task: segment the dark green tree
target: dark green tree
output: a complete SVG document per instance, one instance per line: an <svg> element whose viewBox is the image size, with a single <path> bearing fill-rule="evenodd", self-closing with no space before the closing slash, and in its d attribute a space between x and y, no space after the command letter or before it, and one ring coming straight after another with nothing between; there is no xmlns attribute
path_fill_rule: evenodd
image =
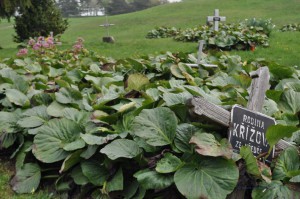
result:
<svg viewBox="0 0 300 199"><path fill-rule="evenodd" d="M132 6L129 4L128 4L126 0L111 0L111 1L107 6L105 10L106 12L106 14L113 15L127 13L132 12L133 10Z"/></svg>
<svg viewBox="0 0 300 199"><path fill-rule="evenodd" d="M30 6L31 4L31 0L0 0L0 18L6 18L8 19L15 14L15 13L18 9L19 8L25 8Z"/></svg>
<svg viewBox="0 0 300 199"><path fill-rule="evenodd" d="M58 6L61 11L63 17L76 16L80 15L80 11L78 1L76 0L60 0L57 4Z"/></svg>
<svg viewBox="0 0 300 199"><path fill-rule="evenodd" d="M19 11L19 15L15 17L15 25L14 27L17 34L14 39L17 42L22 42L27 39L31 37L46 36L52 31L54 35L61 34L67 29L68 25L68 21L62 18L60 11L56 6L54 0L31 0L32 7L26 8L21 8Z"/></svg>

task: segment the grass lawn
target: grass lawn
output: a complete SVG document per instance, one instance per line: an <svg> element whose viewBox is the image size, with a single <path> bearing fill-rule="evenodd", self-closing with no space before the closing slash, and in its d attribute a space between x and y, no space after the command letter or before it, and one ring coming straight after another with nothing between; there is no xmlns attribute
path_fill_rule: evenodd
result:
<svg viewBox="0 0 300 199"><path fill-rule="evenodd" d="M220 16L227 16L227 22L238 22L247 18L261 18L266 19L271 18L278 28L285 24L294 23L300 23L300 14L299 16L300 5L299 0L228 0L224 1L216 0L185 0L182 2L159 6L153 8L138 12L114 16L109 17L109 22L115 24L110 30L110 35L114 36L116 43L112 44L102 43L102 37L106 35L106 30L98 26L106 21L104 17L96 17L74 18L69 19L70 26L62 37L63 45L59 48L64 49L70 48L77 37L83 37L85 40L85 48L95 51L102 55L117 58L133 57L146 54L156 54L167 51L176 52L180 51L185 52L196 52L197 43L190 43L176 42L169 38L165 39L146 39L145 36L149 31L157 26L174 26L178 28L185 28L205 24L206 20L206 16L213 14L215 8L220 8ZM286 32L284 33L274 30L270 36L270 48L257 47L254 52L248 51L233 51L230 53L240 55L245 59L264 58L275 61L281 64L292 66L296 65L300 66L300 32ZM0 159L0 198L10 199L51 198L47 192L40 192L36 195L16 195L9 187L8 182L13 173L9 161ZM1 20L0 25L0 45L3 49L0 50L0 58L13 57L17 51L17 44L12 41L14 32L13 25L13 19L10 23L5 20Z"/></svg>

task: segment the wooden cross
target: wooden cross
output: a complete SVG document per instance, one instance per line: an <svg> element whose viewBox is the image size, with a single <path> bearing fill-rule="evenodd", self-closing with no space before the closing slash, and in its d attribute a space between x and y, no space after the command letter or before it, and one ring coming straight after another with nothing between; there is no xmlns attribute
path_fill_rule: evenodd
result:
<svg viewBox="0 0 300 199"><path fill-rule="evenodd" d="M207 18L207 22L213 22L214 24L214 30L217 31L219 30L219 22L222 21L226 21L226 17L222 16L219 16L219 9L215 9L214 14L214 16L208 16Z"/></svg>
<svg viewBox="0 0 300 199"><path fill-rule="evenodd" d="M227 128L231 125L230 120L231 113L227 110L208 101L201 97L194 97L187 101L187 105L189 106L189 111L192 116L195 116L201 120L203 120L214 123ZM253 111L260 112L262 109L265 97L265 93L269 88L269 79L270 77L268 67L262 67L256 71L249 74L253 79L251 83L251 89L247 106L247 108ZM236 188L226 199L234 199L245 198L246 189L242 189ZM276 149L284 149L293 145L283 140L280 140L276 145ZM247 187L249 182L247 176L242 176L239 180L239 187ZM240 168L245 169L245 166L239 166Z"/></svg>
<svg viewBox="0 0 300 199"><path fill-rule="evenodd" d="M201 66L213 68L217 68L218 67L217 65L205 63L202 59L203 59L203 50L205 42L204 40L200 40L199 43L198 51L197 56L197 63L195 64L185 64L191 67L198 67L199 69L200 70L201 70Z"/></svg>
<svg viewBox="0 0 300 199"><path fill-rule="evenodd" d="M114 43L115 40L114 39L112 36L109 36L109 27L114 25L116 24L111 24L108 22L108 18L106 15L106 23L105 23L101 25L98 25L105 28L106 28L107 34L107 36L102 38L103 42L112 43Z"/></svg>

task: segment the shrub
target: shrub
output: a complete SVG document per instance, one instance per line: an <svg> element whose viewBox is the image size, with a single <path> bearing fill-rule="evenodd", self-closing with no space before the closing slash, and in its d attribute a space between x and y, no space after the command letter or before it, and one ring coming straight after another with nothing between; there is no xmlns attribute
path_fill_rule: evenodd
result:
<svg viewBox="0 0 300 199"><path fill-rule="evenodd" d="M18 42L22 42L32 37L44 36L48 36L51 31L56 35L62 33L67 29L68 25L67 20L62 18L60 11L57 9L53 0L32 0L32 6L29 8L20 9L19 16L16 16L15 21L15 30L17 35L14 37L14 41Z"/></svg>

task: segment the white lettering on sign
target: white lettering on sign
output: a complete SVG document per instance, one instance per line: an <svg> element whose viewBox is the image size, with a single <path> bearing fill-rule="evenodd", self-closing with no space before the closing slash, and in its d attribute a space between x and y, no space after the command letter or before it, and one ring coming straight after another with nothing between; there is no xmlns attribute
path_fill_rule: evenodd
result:
<svg viewBox="0 0 300 199"><path fill-rule="evenodd" d="M264 122L264 121L259 120L250 116L248 116L244 114L243 117L243 122L250 124L253 126L259 127L260 128L265 129Z"/></svg>

